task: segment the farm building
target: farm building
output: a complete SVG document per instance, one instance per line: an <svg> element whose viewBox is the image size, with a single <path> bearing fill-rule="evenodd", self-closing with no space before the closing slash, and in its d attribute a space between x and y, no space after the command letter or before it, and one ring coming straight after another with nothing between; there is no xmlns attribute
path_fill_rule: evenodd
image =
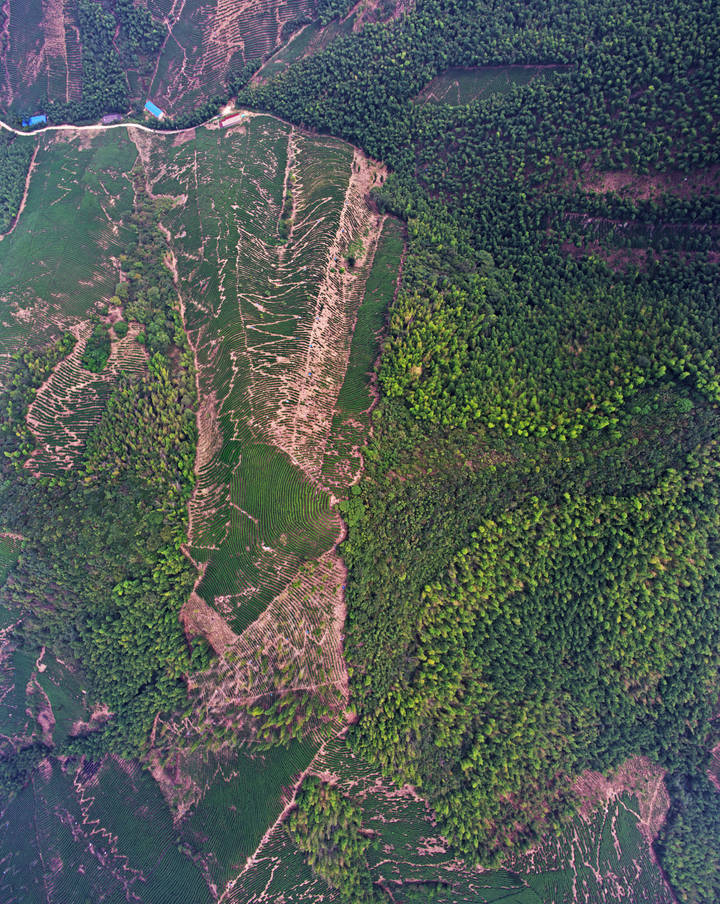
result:
<svg viewBox="0 0 720 904"><path fill-rule="evenodd" d="M164 118L165 114L159 107L149 100L148 100L145 105L144 109L159 120Z"/></svg>
<svg viewBox="0 0 720 904"><path fill-rule="evenodd" d="M102 117L102 124L106 125L121 121L122 119L122 115L115 113L107 114Z"/></svg>
<svg viewBox="0 0 720 904"><path fill-rule="evenodd" d="M223 117L220 121L221 127L225 128L230 127L239 123L242 121L244 114L242 113L236 112Z"/></svg>
<svg viewBox="0 0 720 904"><path fill-rule="evenodd" d="M22 125L25 127L33 127L37 125L46 124L47 122L47 116L44 114L37 114L22 120Z"/></svg>

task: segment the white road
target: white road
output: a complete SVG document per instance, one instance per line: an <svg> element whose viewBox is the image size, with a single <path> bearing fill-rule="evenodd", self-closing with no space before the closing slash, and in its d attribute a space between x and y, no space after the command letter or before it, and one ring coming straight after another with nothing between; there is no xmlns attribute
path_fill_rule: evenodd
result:
<svg viewBox="0 0 720 904"><path fill-rule="evenodd" d="M155 134L166 135L177 134L190 131L211 122L219 120L220 117L216 115L198 126L189 127L182 129L154 129L142 124L133 122L124 122L108 124L72 125L68 124L52 125L30 131L18 130L0 119L0 127L14 134L27 137L32 137L44 132L57 131L100 131L119 128L136 129Z"/></svg>

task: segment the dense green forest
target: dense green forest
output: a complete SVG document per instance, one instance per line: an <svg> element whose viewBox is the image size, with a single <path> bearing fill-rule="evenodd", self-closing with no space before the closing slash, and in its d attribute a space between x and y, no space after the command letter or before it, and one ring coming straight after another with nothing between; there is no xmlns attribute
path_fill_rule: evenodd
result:
<svg viewBox="0 0 720 904"><path fill-rule="evenodd" d="M346 904L378 904L391 899L373 885L367 861L366 853L373 839L363 832L361 810L339 790L316 776L311 776L305 779L297 795L296 803L287 820L287 832L306 857L313 871L323 878L331 888L338 891L338 900Z"/></svg>
<svg viewBox="0 0 720 904"><path fill-rule="evenodd" d="M464 855L490 866L563 821L572 809L571 780L586 767L605 769L634 754L646 753L679 775L701 775L714 734L710 718L717 700L720 641L717 564L719 347L718 290L718 102L720 31L713 3L506 3L431 1L390 26L370 26L242 96L240 100L354 141L393 167L376 203L407 221L410 242L401 291L392 307L379 374L382 397L360 493L348 503L348 659L358 720L352 743L396 779L411 781L429 797L445 834ZM560 73L465 106L419 105L413 99L430 79L447 68L519 63L570 66ZM694 815L676 821L662 852L665 868L688 900L716 900L694 871L713 832L695 832L692 858L680 853ZM626 175L624 195L596 188L608 171ZM671 786L677 814L685 810L679 783Z"/></svg>
<svg viewBox="0 0 720 904"><path fill-rule="evenodd" d="M3 130L0 134L0 235L6 232L12 224L18 212L23 195L26 176L32 155L33 149L27 141L19 140Z"/></svg>
<svg viewBox="0 0 720 904"><path fill-rule="evenodd" d="M720 850L717 843L720 833L720 794L704 772L698 771L690 774L676 774L669 777L668 783L673 803L659 840L659 849L673 887L677 889L681 901L689 903L720 900Z"/></svg>

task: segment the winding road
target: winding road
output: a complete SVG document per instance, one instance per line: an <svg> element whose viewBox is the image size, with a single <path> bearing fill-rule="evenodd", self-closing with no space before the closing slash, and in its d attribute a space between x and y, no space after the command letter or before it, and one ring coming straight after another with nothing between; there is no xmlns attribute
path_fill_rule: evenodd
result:
<svg viewBox="0 0 720 904"><path fill-rule="evenodd" d="M13 127L0 119L0 127L16 135L31 137L50 131L98 131L122 128L134 128L155 134L168 135L191 131L214 121L219 121L220 116L216 115L195 126L178 129L158 129L134 122L125 122L106 124L74 125L68 124L52 125L30 131L24 131ZM233 112L242 112L248 115L248 111L229 111Z"/></svg>

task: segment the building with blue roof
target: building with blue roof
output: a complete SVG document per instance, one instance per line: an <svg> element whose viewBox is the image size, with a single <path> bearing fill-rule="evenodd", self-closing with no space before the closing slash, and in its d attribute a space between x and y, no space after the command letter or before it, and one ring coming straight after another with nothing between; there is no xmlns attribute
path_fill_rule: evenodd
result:
<svg viewBox="0 0 720 904"><path fill-rule="evenodd" d="M148 100L145 105L144 109L152 115L158 119L164 118L165 114L159 107L149 100Z"/></svg>
<svg viewBox="0 0 720 904"><path fill-rule="evenodd" d="M37 114L22 120L22 125L25 127L33 127L38 125L42 125L47 123L47 116L44 114Z"/></svg>

